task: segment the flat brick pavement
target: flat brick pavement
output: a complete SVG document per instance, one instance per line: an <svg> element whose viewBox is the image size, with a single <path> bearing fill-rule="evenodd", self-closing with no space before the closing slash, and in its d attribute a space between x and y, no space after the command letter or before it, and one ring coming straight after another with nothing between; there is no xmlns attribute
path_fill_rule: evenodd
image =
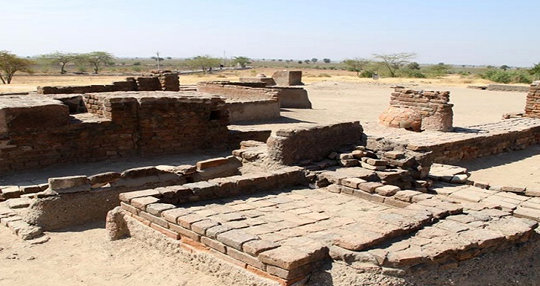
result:
<svg viewBox="0 0 540 286"><path fill-rule="evenodd" d="M332 187L320 189L299 189L264 192L250 195L178 205L165 204L153 197L140 197L121 203L124 213L170 237L209 251L217 256L244 268L261 270L288 283L300 279L319 267L322 261L331 259L357 262L370 269L379 269L383 267L398 268L412 271L426 264L448 267L463 260L517 243L525 242L534 237L537 222L526 218L518 218L503 210L495 209L493 204L471 201L461 201L451 198L459 189L446 195L432 195L397 207L368 200L345 192L335 193L331 191ZM409 191L398 191L396 195L405 194ZM483 199L485 194L479 196Z"/></svg>

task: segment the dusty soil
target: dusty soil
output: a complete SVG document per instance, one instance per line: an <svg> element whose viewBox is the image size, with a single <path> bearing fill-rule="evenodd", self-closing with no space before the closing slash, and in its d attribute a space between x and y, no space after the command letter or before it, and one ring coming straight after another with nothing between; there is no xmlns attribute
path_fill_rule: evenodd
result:
<svg viewBox="0 0 540 286"><path fill-rule="evenodd" d="M0 285L89 285L244 285L236 278L239 274L221 270L217 267L183 256L166 255L135 239L128 239L112 242L106 240L102 222L94 224L47 233L51 240L44 244L31 245L21 240L4 227L0 227ZM525 105L525 93L479 91L465 88L465 84L440 83L436 82L403 80L354 82L346 80L339 81L338 75L306 85L313 104L313 110L284 110L280 122L265 123L258 127L269 128L274 130L302 123L327 123L359 119L366 129L377 128L377 117L387 106L392 85L403 84L415 89L451 91L451 101L454 105L454 126L464 126L486 123L500 120L502 113L522 111ZM538 285L540 274L539 267L540 247L538 243L528 247L518 248L490 255L464 263L459 268L442 271L429 270L413 277L399 278L388 276L352 272L349 268L337 263L314 275L307 284L312 285L513 285ZM540 186L539 177L540 155L538 145L523 151L509 153L462 163L472 171L472 178L489 182L494 185L524 185L531 188ZM33 173L27 173L23 176L11 177L12 182L31 179ZM25 91L34 89L37 83L26 83L16 91ZM102 78L100 83L108 83L116 79ZM167 163L152 161L153 165ZM140 165L149 165L139 160Z"/></svg>

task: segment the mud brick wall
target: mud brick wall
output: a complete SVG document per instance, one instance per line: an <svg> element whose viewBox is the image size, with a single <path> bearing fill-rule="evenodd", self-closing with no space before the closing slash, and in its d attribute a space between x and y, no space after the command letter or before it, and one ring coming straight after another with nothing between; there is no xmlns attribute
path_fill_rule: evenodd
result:
<svg viewBox="0 0 540 286"><path fill-rule="evenodd" d="M95 92L109 92L118 91L117 86L115 85L89 85L87 86L45 86L37 88L37 93L40 94L81 94Z"/></svg>
<svg viewBox="0 0 540 286"><path fill-rule="evenodd" d="M429 132L402 134L397 134L390 132L379 133L370 135L367 141L367 147L374 150L408 149L413 151L426 152L432 152L435 163L451 164L480 157L494 155L514 150L521 150L527 148L528 146L540 143L540 119L522 117L524 118L514 118L492 123L469 126L465 128L456 128L454 132L443 133L441 132Z"/></svg>
<svg viewBox="0 0 540 286"><path fill-rule="evenodd" d="M540 81L535 81L534 83L530 85L526 101L525 113L527 117L540 118Z"/></svg>
<svg viewBox="0 0 540 286"><path fill-rule="evenodd" d="M132 78L134 77L129 77L124 81L113 82L111 85L99 85L77 86L49 86L37 87L37 94L80 94L104 92L127 91L158 91L162 90L167 91L179 91L180 85L178 74L174 73L163 73L155 76Z"/></svg>
<svg viewBox="0 0 540 286"><path fill-rule="evenodd" d="M307 91L303 88L299 87L269 87L272 89L279 91L277 96L280 102L280 106L284 108L294 108L311 109L312 105L308 97Z"/></svg>
<svg viewBox="0 0 540 286"><path fill-rule="evenodd" d="M450 95L448 91L443 92L435 91L419 91L409 90L402 88L396 88L392 94L389 108L382 113L379 117L379 123L387 127L402 128L408 129L414 131L430 130L445 131L452 131L453 127L453 112L452 110L453 104L448 103Z"/></svg>
<svg viewBox="0 0 540 286"><path fill-rule="evenodd" d="M151 154L163 154L173 152L180 152L205 149L226 149L228 134L229 114L224 101L218 97L202 96L196 93L188 93L193 96L176 96L177 92L162 92L164 96L154 97L140 97L137 113L139 124L138 128L140 131L138 144L142 155ZM112 119L115 122L114 115Z"/></svg>
<svg viewBox="0 0 540 286"><path fill-rule="evenodd" d="M278 99L270 99L268 100L246 101L231 101L226 104L230 114L230 119L231 123L243 121L262 120L275 119L280 117L280 107Z"/></svg>
<svg viewBox="0 0 540 286"><path fill-rule="evenodd" d="M323 126L315 126L306 128L290 129L284 129L276 131L276 136L272 136L267 140L268 150L268 154L270 158L283 164L290 165L307 161L320 161L326 158L331 152L338 151L343 148L362 144L363 136L363 129L359 122L349 122Z"/></svg>
<svg viewBox="0 0 540 286"><path fill-rule="evenodd" d="M178 74L172 73L163 73L158 76L161 86L164 91L179 91L180 89L180 83L179 79Z"/></svg>
<svg viewBox="0 0 540 286"><path fill-rule="evenodd" d="M197 91L224 96L229 100L240 101L248 101L275 98L279 100L280 107L285 108L311 108L311 103L309 100L307 92L305 89L298 87L267 87L264 83L226 82L202 82L197 84Z"/></svg>
<svg viewBox="0 0 540 286"><path fill-rule="evenodd" d="M0 102L0 171L13 171L66 163L101 161L111 158L139 155L172 154L204 149L225 149L228 141L228 112L222 99L218 97L204 96L191 92L184 93L172 92L121 92L117 93L107 93L85 94L85 99L89 113L69 115L68 107L59 101L44 97L1 97Z"/></svg>
<svg viewBox="0 0 540 286"><path fill-rule="evenodd" d="M282 86L303 85L302 80L302 71L276 71L272 76L272 77L277 85Z"/></svg>
<svg viewBox="0 0 540 286"><path fill-rule="evenodd" d="M219 82L201 82L197 84L197 91L212 94L223 96L230 100L262 100L274 98L278 98L279 91L271 89L263 88L265 86L263 84L255 83L245 83Z"/></svg>

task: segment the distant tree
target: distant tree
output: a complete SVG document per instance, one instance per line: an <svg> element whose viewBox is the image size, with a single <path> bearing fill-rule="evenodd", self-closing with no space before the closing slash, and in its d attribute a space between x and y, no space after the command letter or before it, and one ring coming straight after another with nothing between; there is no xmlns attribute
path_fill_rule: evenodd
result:
<svg viewBox="0 0 540 286"><path fill-rule="evenodd" d="M351 71L355 71L357 74L357 76L360 76L360 72L370 63L370 61L365 59L355 58L357 59L347 59L342 62L347 66L347 70Z"/></svg>
<svg viewBox="0 0 540 286"><path fill-rule="evenodd" d="M307 64L311 63L310 62L310 61L311 60L307 59L303 61Z"/></svg>
<svg viewBox="0 0 540 286"><path fill-rule="evenodd" d="M27 72L31 73L32 71L30 67L33 62L27 59L21 58L7 51L0 51L0 81L4 84L10 84L15 73L18 72Z"/></svg>
<svg viewBox="0 0 540 286"><path fill-rule="evenodd" d="M212 57L208 55L203 55L205 56L198 56L193 58L186 61L187 65L193 69L197 69L199 68L204 72L202 73L206 73L209 68L216 67L220 65L221 63L221 59Z"/></svg>
<svg viewBox="0 0 540 286"><path fill-rule="evenodd" d="M500 69L504 70L505 71L510 68L508 65L503 65L499 67L501 68Z"/></svg>
<svg viewBox="0 0 540 286"><path fill-rule="evenodd" d="M53 53L42 55L41 58L42 58L54 65L60 65L60 71L61 75L66 73L65 67L68 63L73 62L76 60L78 55L74 53L70 53L58 52L58 51Z"/></svg>
<svg viewBox="0 0 540 286"><path fill-rule="evenodd" d="M300 60L299 59L298 64L302 64L304 62Z"/></svg>
<svg viewBox="0 0 540 286"><path fill-rule="evenodd" d="M325 58L324 57L323 62L328 64L329 63L331 62L331 59L327 58Z"/></svg>
<svg viewBox="0 0 540 286"><path fill-rule="evenodd" d="M158 57L154 56L150 58L153 60L156 60L156 62L159 58L159 61L163 61L166 59L162 57Z"/></svg>
<svg viewBox="0 0 540 286"><path fill-rule="evenodd" d="M395 77L396 75L396 71L400 68L405 64L409 62L409 60L415 58L417 54L413 53L397 53L393 54L374 54L373 57L382 61L383 66L387 68L389 72L391 77Z"/></svg>
<svg viewBox="0 0 540 286"><path fill-rule="evenodd" d="M313 58L312 57L311 62L315 63L319 60L317 58Z"/></svg>
<svg viewBox="0 0 540 286"><path fill-rule="evenodd" d="M408 64L407 63L406 68L407 68L411 70L420 70L420 65L416 62L412 62Z"/></svg>
<svg viewBox="0 0 540 286"><path fill-rule="evenodd" d="M282 62L284 60L282 59L278 59L279 62Z"/></svg>
<svg viewBox="0 0 540 286"><path fill-rule="evenodd" d="M533 77L533 80L536 80L540 78L540 63L538 63L534 65L533 68L530 69L529 72Z"/></svg>
<svg viewBox="0 0 540 286"><path fill-rule="evenodd" d="M92 67L94 74L98 74L100 69L104 66L111 65L115 64L114 63L115 57L111 54L106 52L101 51L97 51L93 52L84 54L80 54L77 58L77 62L89 64Z"/></svg>
<svg viewBox="0 0 540 286"><path fill-rule="evenodd" d="M243 56L237 56L239 57L234 57L233 62L233 64L238 65L243 68L244 68L249 64L251 64L251 59L247 57Z"/></svg>

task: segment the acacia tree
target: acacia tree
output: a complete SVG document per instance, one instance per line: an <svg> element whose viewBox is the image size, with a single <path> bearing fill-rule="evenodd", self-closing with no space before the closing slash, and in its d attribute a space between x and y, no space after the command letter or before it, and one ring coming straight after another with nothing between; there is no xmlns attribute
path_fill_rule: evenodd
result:
<svg viewBox="0 0 540 286"><path fill-rule="evenodd" d="M27 59L20 58L13 54L7 51L0 51L0 81L4 84L10 84L15 73L19 71L22 72L32 72L30 67L33 62Z"/></svg>
<svg viewBox="0 0 540 286"><path fill-rule="evenodd" d="M214 58L208 55L203 55L205 56L198 56L193 58L186 61L186 64L193 69L201 68L204 74L210 68L215 67L220 65L221 61L222 60L218 58Z"/></svg>
<svg viewBox="0 0 540 286"><path fill-rule="evenodd" d="M329 63L331 62L331 59L327 58L325 58L324 57L323 62L328 64Z"/></svg>
<svg viewBox="0 0 540 286"><path fill-rule="evenodd" d="M357 74L357 76L360 76L360 72L370 63L369 60L357 58L353 59L347 59L343 61L349 71L355 71Z"/></svg>
<svg viewBox="0 0 540 286"><path fill-rule="evenodd" d="M412 59L416 57L416 53L397 53L393 54L374 54L373 57L377 59L380 59L383 65L383 66L387 68L389 72L391 77L395 77L396 75L396 71L401 67L407 63L408 63L410 59Z"/></svg>
<svg viewBox="0 0 540 286"><path fill-rule="evenodd" d="M247 65L251 63L251 59L247 57L241 56L237 56L239 57L234 57L233 62L234 65L238 64L241 68L245 68Z"/></svg>
<svg viewBox="0 0 540 286"><path fill-rule="evenodd" d="M65 67L68 63L73 62L77 59L78 55L79 54L72 53L68 53L58 52L59 51L49 54L42 55L41 57L45 59L51 63L52 64L56 65L60 65L60 71L61 75L66 73Z"/></svg>
<svg viewBox="0 0 540 286"><path fill-rule="evenodd" d="M98 73L102 66L109 65L113 65L114 63L115 58L112 54L105 52L100 51L96 51L96 52L87 53L85 54L81 54L77 57L79 62L84 63L86 63L92 66L94 73L95 74L99 74Z"/></svg>

